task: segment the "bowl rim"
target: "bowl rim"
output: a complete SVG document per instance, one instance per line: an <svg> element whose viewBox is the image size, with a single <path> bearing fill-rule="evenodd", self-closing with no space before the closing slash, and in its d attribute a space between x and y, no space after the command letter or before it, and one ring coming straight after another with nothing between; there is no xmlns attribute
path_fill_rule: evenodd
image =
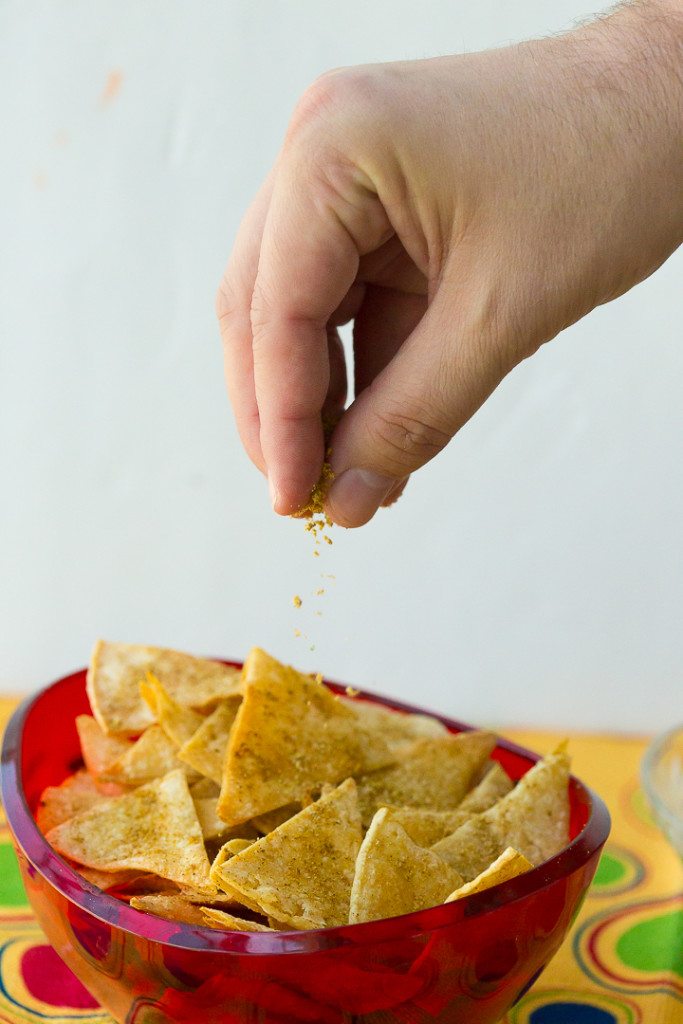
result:
<svg viewBox="0 0 683 1024"><path fill-rule="evenodd" d="M558 855L528 872L502 884L453 902L387 919L314 930L281 932L231 932L171 921L135 909L89 883L50 846L39 829L25 797L20 776L24 728L34 706L53 689L85 677L86 669L80 669L54 681L26 698L14 712L6 728L2 746L0 781L5 815L15 842L31 866L68 901L109 925L159 944L202 952L264 955L312 953L347 945L352 947L430 933L464 920L485 915L545 889L588 863L601 850L609 835L611 823L609 811L599 795L573 775L569 777L589 801L589 817L583 829ZM471 731L476 727L374 692L354 689L354 695L403 712L429 714L454 731ZM497 735L497 749L504 750L536 763L542 756ZM325 679L325 683L335 692L345 692L348 685ZM240 661L213 659L240 668ZM169 936L168 929L171 923L177 929Z"/></svg>
<svg viewBox="0 0 683 1024"><path fill-rule="evenodd" d="M675 737L683 737L683 722L657 735L648 745L641 761L640 772L641 782L649 804L654 816L664 828L683 829L683 817L677 815L661 796L654 782L654 770L660 756Z"/></svg>

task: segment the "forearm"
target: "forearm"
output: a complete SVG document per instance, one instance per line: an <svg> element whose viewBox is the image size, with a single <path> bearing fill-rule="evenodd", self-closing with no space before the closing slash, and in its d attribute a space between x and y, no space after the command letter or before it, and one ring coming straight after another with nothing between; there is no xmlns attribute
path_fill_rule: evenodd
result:
<svg viewBox="0 0 683 1024"><path fill-rule="evenodd" d="M624 198L624 225L632 242L639 245L638 265L631 266L631 279L623 282L627 288L653 271L683 242L683 2L679 0L635 0L617 8L612 14L591 23L575 33L576 55L575 76L577 92L592 101L598 131L591 142L595 146L601 142L612 151Z"/></svg>

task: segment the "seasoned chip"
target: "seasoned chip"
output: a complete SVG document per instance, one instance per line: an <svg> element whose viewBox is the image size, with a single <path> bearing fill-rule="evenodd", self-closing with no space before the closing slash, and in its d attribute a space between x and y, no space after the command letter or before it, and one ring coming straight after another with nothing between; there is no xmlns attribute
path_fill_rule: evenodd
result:
<svg viewBox="0 0 683 1024"><path fill-rule="evenodd" d="M557 854L568 841L569 825L569 808L568 789L569 759L564 750L550 755L530 769L510 792L488 810L471 818L454 833L439 841L432 849L470 881L482 872L510 846L517 850L536 866Z"/></svg>
<svg viewBox="0 0 683 1024"><path fill-rule="evenodd" d="M51 830L47 836L48 841L59 853L86 866L107 871L130 869L152 872L164 878L208 892L213 890L209 877L209 864L204 845L201 830L183 770L174 770L164 777L117 798L109 798Z"/></svg>
<svg viewBox="0 0 683 1024"><path fill-rule="evenodd" d="M472 881L466 883L452 893L445 902L452 902L477 892L483 891L510 880L532 869L533 865L521 854L509 846L494 862Z"/></svg>
<svg viewBox="0 0 683 1024"><path fill-rule="evenodd" d="M220 875L223 864L237 854L242 852L252 843L246 840L246 845L240 844L236 846L233 841L228 841L221 846L211 864L210 871L210 879L214 885L220 888Z"/></svg>
<svg viewBox="0 0 683 1024"><path fill-rule="evenodd" d="M59 786L50 786L43 791L36 813L36 821L40 830L45 834L53 828L105 799L90 774L83 769L66 778Z"/></svg>
<svg viewBox="0 0 683 1024"><path fill-rule="evenodd" d="M236 931L272 932L274 929L264 924L239 918L218 909L207 907L201 907L201 912L205 918L205 923L213 927Z"/></svg>
<svg viewBox="0 0 683 1024"><path fill-rule="evenodd" d="M119 759L101 773L101 779L133 786L140 785L161 777L176 769L180 768L190 779L196 779L196 774L180 762L177 755L177 749L159 725L152 725L133 743Z"/></svg>
<svg viewBox="0 0 683 1024"><path fill-rule="evenodd" d="M212 874L213 879L225 891L248 907L291 927L300 929L328 927L347 923L350 897L356 858L361 842L361 828L355 781L349 779L241 853L223 862Z"/></svg>
<svg viewBox="0 0 683 1024"><path fill-rule="evenodd" d="M481 780L464 798L457 808L461 811L466 811L471 814L480 813L490 808L500 799L512 790L513 782L498 762L490 762L490 766Z"/></svg>
<svg viewBox="0 0 683 1024"><path fill-rule="evenodd" d="M141 696L152 713L156 721L176 746L180 747L194 734L204 721L204 717L189 707L185 707L172 698L168 692L153 673L147 672L146 679L139 684Z"/></svg>
<svg viewBox="0 0 683 1024"><path fill-rule="evenodd" d="M359 716L365 727L371 732L380 734L392 748L423 737L436 737L449 734L447 728L437 719L427 715L402 713L372 702L340 696L340 700L352 707Z"/></svg>
<svg viewBox="0 0 683 1024"><path fill-rule="evenodd" d="M194 799L195 807L205 841L223 837L226 841L230 839L251 840L258 838L259 833L251 823L246 823L230 828L218 816L216 811L217 797L204 798Z"/></svg>
<svg viewBox="0 0 683 1024"><path fill-rule="evenodd" d="M397 916L428 908L444 902L448 893L462 884L461 876L431 851L419 846L411 840L400 824L392 819L389 811L384 807L376 813L361 846L356 863L355 875L351 893L349 922L356 923Z"/></svg>
<svg viewBox="0 0 683 1024"><path fill-rule="evenodd" d="M253 649L245 663L243 678L245 694L232 730L226 756L218 813L228 824L236 824L293 802L302 801L326 782L337 783L349 776L391 763L394 757L384 740L365 729L355 710L337 700L325 685L279 663L259 649Z"/></svg>
<svg viewBox="0 0 683 1024"><path fill-rule="evenodd" d="M220 788L217 783L207 778L201 778L190 785L190 792L194 800L213 798L217 798L220 792Z"/></svg>
<svg viewBox="0 0 683 1024"><path fill-rule="evenodd" d="M238 693L240 689L240 677L238 669L176 651L149 646L98 641L93 651L87 677L87 692L94 715L105 733L132 735L140 733L154 721L153 716L140 696L139 684L149 670L159 678L172 698L182 705L199 710L210 710L221 700Z"/></svg>
<svg viewBox="0 0 683 1024"><path fill-rule="evenodd" d="M202 723L197 730L178 751L178 758L209 779L220 785L222 781L223 769L229 736L240 705L240 698L233 699L221 702L217 707Z"/></svg>
<svg viewBox="0 0 683 1024"><path fill-rule="evenodd" d="M180 894L155 893L146 895L131 897L130 906L138 910L153 914L160 917L200 927L206 927L208 923L205 919L203 912L197 905L190 902Z"/></svg>
<svg viewBox="0 0 683 1024"><path fill-rule="evenodd" d="M399 823L405 830L411 839L420 846L429 847L456 830L475 814L487 809L512 789L512 782L499 764L495 763L484 778L464 799L454 811L434 811L410 807L389 807L391 819Z"/></svg>
<svg viewBox="0 0 683 1024"><path fill-rule="evenodd" d="M140 872L132 870L125 870L110 872L102 871L76 864L73 864L74 869L87 881L91 884L104 891L126 885L136 879L140 877Z"/></svg>
<svg viewBox="0 0 683 1024"><path fill-rule="evenodd" d="M266 834L274 830L290 818L299 813L303 806L301 802L284 805L284 807L277 808L262 815L258 815L251 819L251 824L263 834ZM309 801L305 801L307 806Z"/></svg>
<svg viewBox="0 0 683 1024"><path fill-rule="evenodd" d="M96 778L123 755L131 745L129 741L105 734L100 727L95 718L89 715L78 715L75 721L80 743L83 760L88 771Z"/></svg>
<svg viewBox="0 0 683 1024"><path fill-rule="evenodd" d="M359 797L363 822L368 827L377 809L383 806L407 806L442 811L455 809L464 797L495 745L495 736L486 732L470 732L417 740L401 754L400 759L396 764L365 775L358 779Z"/></svg>

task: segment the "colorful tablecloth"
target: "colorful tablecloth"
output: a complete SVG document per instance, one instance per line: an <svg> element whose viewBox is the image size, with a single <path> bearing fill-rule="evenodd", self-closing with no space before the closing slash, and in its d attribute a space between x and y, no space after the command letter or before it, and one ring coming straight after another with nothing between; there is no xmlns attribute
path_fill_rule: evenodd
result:
<svg viewBox="0 0 683 1024"><path fill-rule="evenodd" d="M646 742L642 740L593 735L574 735L570 744L575 772L603 795L613 816L613 830L592 889L568 940L534 987L505 1018L505 1024L683 1024L683 865L662 837L650 817L639 785L638 770ZM46 942L34 920L22 889L7 828L0 808L0 1022L30 1024L110 1024L111 1018L103 1013ZM513 740L538 751L551 750L562 737L557 734L518 730L505 733ZM0 698L0 733L15 702Z"/></svg>

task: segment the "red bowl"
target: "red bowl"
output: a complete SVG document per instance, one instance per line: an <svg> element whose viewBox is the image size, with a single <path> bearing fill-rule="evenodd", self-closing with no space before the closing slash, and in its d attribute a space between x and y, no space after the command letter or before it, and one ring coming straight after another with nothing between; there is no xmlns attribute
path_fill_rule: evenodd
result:
<svg viewBox="0 0 683 1024"><path fill-rule="evenodd" d="M557 857L501 886L449 904L397 918L317 931L278 933L234 933L176 923L142 913L89 884L51 849L35 824L34 812L43 788L58 783L82 764L74 718L88 711L84 670L57 681L19 707L8 726L2 750L2 795L29 901L50 943L93 996L118 1021L128 1024L195 1023L211 1024L320 1022L324 1024L454 1022L493 1024L525 993L563 942L591 882L611 823L604 802L574 777L570 780L571 841ZM538 758L535 754L501 740L493 755L514 779L520 778ZM405 712L420 710L363 692L362 697ZM440 717L452 732L471 728Z"/></svg>

